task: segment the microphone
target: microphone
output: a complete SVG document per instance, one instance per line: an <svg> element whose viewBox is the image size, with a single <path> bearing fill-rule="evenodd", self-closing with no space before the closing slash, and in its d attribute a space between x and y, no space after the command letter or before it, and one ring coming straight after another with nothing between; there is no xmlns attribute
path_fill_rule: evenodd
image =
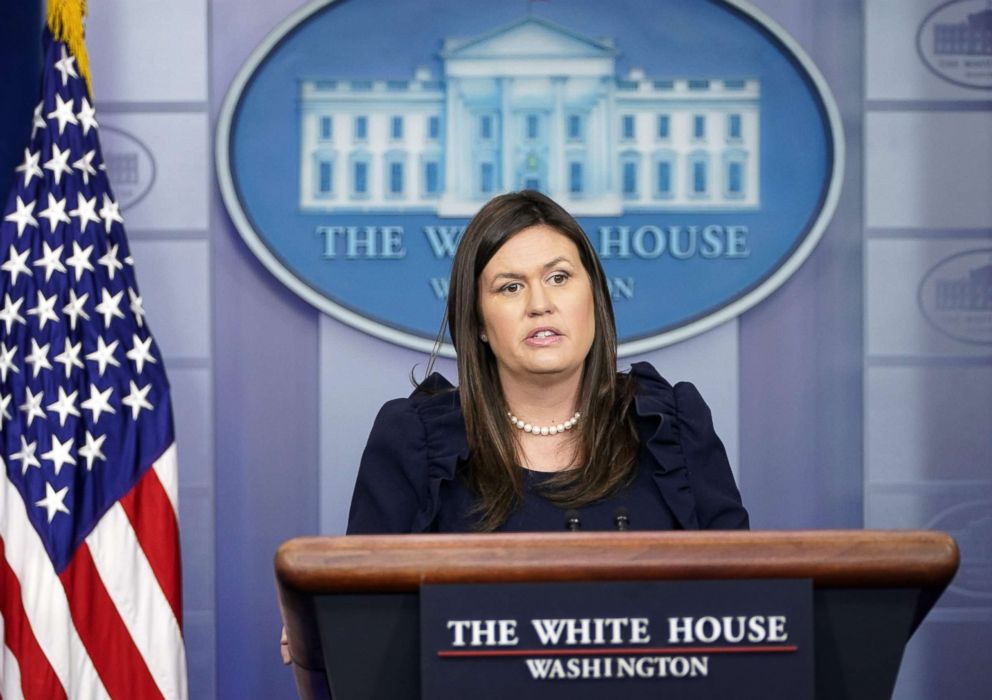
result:
<svg viewBox="0 0 992 700"><path fill-rule="evenodd" d="M621 507L616 510L614 517L615 526L618 531L625 531L629 530L629 514L627 508Z"/></svg>
<svg viewBox="0 0 992 700"><path fill-rule="evenodd" d="M571 509L566 512L564 524L566 530L573 531L577 531L581 530L581 523L579 513L577 510Z"/></svg>

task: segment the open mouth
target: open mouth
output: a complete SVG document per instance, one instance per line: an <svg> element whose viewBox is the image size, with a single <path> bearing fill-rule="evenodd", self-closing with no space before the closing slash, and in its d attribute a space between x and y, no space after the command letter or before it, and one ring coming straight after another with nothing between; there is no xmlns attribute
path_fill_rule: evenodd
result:
<svg viewBox="0 0 992 700"><path fill-rule="evenodd" d="M555 343L560 341L563 336L554 328L540 328L534 330L526 337L525 342L532 345L546 345Z"/></svg>

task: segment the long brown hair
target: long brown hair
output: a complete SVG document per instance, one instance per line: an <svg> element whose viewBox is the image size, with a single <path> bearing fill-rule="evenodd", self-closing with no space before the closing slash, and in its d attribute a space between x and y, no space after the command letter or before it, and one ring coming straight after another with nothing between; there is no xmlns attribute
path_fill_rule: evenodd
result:
<svg viewBox="0 0 992 700"><path fill-rule="evenodd" d="M635 469L638 440L632 412L633 380L616 372L616 334L614 314L605 275L594 250L582 228L561 206L539 192L527 190L498 196L486 204L471 221L462 236L453 261L447 305L448 330L457 352L460 397L471 455L466 479L478 498L478 529L488 531L500 527L523 497L522 471L518 466L518 439L506 415L507 408L497 371L496 359L489 346L480 340L480 318L478 310L478 279L490 259L512 236L529 227L543 224L555 229L576 244L582 264L590 279L594 299L595 335L584 365L577 406L583 415L574 439L573 468L556 474L547 484L545 497L564 508L576 508L608 496L629 480Z"/></svg>

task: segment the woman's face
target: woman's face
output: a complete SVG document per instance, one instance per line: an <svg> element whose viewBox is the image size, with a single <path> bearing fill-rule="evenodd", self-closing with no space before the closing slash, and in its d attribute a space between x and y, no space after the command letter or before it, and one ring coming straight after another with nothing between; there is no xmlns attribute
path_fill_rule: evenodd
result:
<svg viewBox="0 0 992 700"><path fill-rule="evenodd" d="M481 329L496 358L501 379L538 380L538 375L571 374L581 369L592 344L595 333L594 301L590 278L582 264L577 247L571 240L550 226L537 225L525 229L514 235L496 252L483 270L478 282L478 308L481 318Z"/></svg>

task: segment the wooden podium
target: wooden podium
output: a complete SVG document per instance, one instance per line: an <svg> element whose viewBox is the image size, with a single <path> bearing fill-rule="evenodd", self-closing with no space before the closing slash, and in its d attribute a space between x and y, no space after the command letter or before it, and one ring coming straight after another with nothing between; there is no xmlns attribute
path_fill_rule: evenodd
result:
<svg viewBox="0 0 992 700"><path fill-rule="evenodd" d="M959 550L950 535L926 531L855 531L729 532L634 532L320 537L292 539L281 546L274 557L279 593L300 698L329 698L333 687L334 700L419 698L420 682L418 590L423 583L466 583L736 579L812 579L814 590L815 682L816 698L890 698L905 644L950 581L959 566Z"/></svg>

